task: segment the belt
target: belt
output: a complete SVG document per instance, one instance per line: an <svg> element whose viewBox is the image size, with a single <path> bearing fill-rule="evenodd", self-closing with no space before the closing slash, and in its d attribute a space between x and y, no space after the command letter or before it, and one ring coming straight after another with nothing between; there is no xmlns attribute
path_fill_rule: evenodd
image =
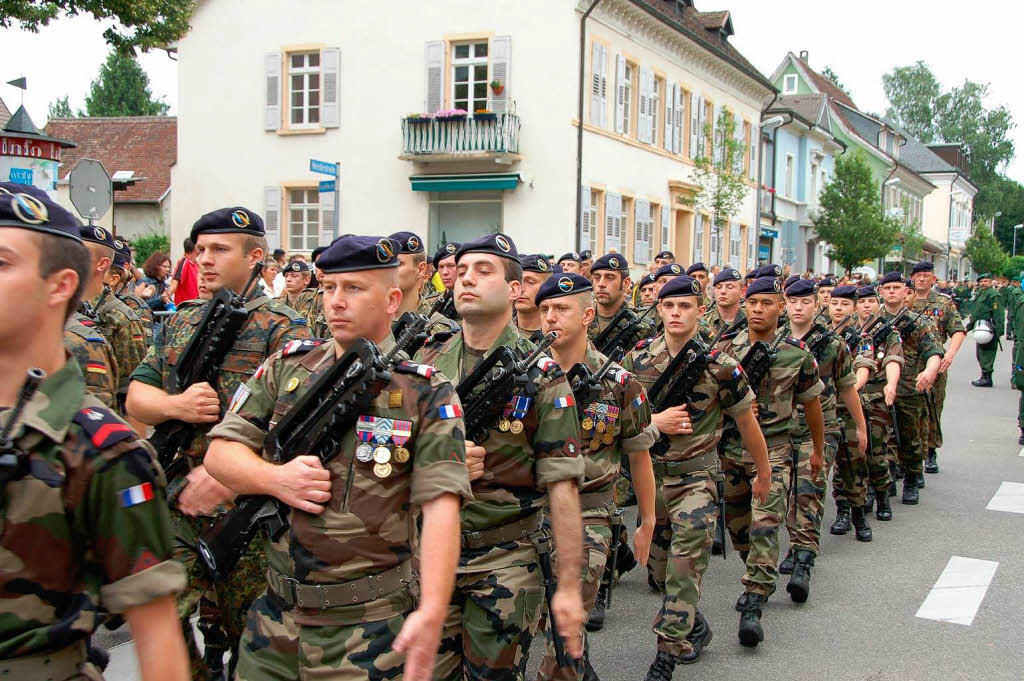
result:
<svg viewBox="0 0 1024 681"><path fill-rule="evenodd" d="M270 589L289 605L324 610L331 608L364 603L377 599L407 586L413 581L412 561L407 561L391 569L380 573L346 582L333 584L304 584L270 567L267 572L267 579Z"/></svg>
<svg viewBox="0 0 1024 681"><path fill-rule="evenodd" d="M542 523L542 513L538 511L533 514L507 524L480 531L462 531L461 536L461 544L463 549L475 549L492 546L509 541L522 539L539 530Z"/></svg>
<svg viewBox="0 0 1024 681"><path fill-rule="evenodd" d="M68 678L77 676L80 672L82 665L87 662L87 655L84 640L73 645L51 652L34 654L6 660L0 660L0 678L9 679L33 679L33 681L63 681Z"/></svg>
<svg viewBox="0 0 1024 681"><path fill-rule="evenodd" d="M584 492L579 494L579 498L581 510L585 511L610 507L614 500L614 489L594 492Z"/></svg>
<svg viewBox="0 0 1024 681"><path fill-rule="evenodd" d="M700 471L707 471L717 466L719 457L716 451L711 451L697 457L683 461L652 461L655 474L662 477L668 476L679 477L691 474Z"/></svg>

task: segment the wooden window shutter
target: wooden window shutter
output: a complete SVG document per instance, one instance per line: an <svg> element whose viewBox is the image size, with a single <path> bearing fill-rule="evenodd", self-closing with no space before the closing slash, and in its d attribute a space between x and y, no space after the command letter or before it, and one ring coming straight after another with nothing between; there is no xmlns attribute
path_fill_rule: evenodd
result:
<svg viewBox="0 0 1024 681"><path fill-rule="evenodd" d="M624 125L625 75L626 63L622 55L616 54L616 85L615 108L615 132L619 133L623 133Z"/></svg>
<svg viewBox="0 0 1024 681"><path fill-rule="evenodd" d="M319 236L318 245L325 246L331 243L334 238L335 206L335 192L324 192L318 194L319 208ZM336 180L336 189L337 185L338 180Z"/></svg>
<svg viewBox="0 0 1024 681"><path fill-rule="evenodd" d="M500 95L491 91L491 110L497 113L505 113L508 107L511 46L511 36L496 36L492 39L491 78L500 82L505 86Z"/></svg>
<svg viewBox="0 0 1024 681"><path fill-rule="evenodd" d="M426 73L426 81L424 111L431 114L441 109L444 85L443 71L444 57L444 41L432 41L426 43L425 51Z"/></svg>
<svg viewBox="0 0 1024 681"><path fill-rule="evenodd" d="M268 249L272 252L273 250L281 247L280 212L281 212L281 188L278 186L268 186L264 188L264 201L263 212L265 233L265 237L268 243Z"/></svg>
<svg viewBox="0 0 1024 681"><path fill-rule="evenodd" d="M265 54L265 130L274 131L280 129L282 116L281 111L282 85L281 81L282 61L282 56L280 52L270 52Z"/></svg>
<svg viewBox="0 0 1024 681"><path fill-rule="evenodd" d="M340 48L323 48L321 52L322 84L322 111L321 120L323 128L337 128L340 124Z"/></svg>

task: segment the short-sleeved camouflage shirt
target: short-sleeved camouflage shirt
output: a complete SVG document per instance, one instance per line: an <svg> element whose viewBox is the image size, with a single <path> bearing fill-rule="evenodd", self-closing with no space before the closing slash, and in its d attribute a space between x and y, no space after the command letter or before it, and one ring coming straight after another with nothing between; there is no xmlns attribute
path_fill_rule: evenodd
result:
<svg viewBox="0 0 1024 681"><path fill-rule="evenodd" d="M942 348L938 341L937 330L930 317L922 315L917 321L911 334L907 337L901 336L901 340L904 363L897 389L897 395L902 397L919 394L916 387L917 375L924 369L928 359L932 356L943 356ZM891 319L896 316L891 314L883 307L879 313L886 319Z"/></svg>
<svg viewBox="0 0 1024 681"><path fill-rule="evenodd" d="M689 434L669 436L669 448L663 458L667 461L684 461L696 458L716 450L723 433L725 415L734 416L750 409L754 398L742 370L737 361L717 349L711 349L709 365L697 382L693 392L694 401L686 407L690 415L693 432ZM627 355L623 362L625 367L634 373L646 390L658 380L673 358L669 352L665 336L661 335L648 343L642 343Z"/></svg>
<svg viewBox="0 0 1024 681"><path fill-rule="evenodd" d="M116 294L118 299L134 311L139 317L143 327L147 346L152 343L155 318L153 311L146 302L131 289L130 285L127 285Z"/></svg>
<svg viewBox="0 0 1024 681"><path fill-rule="evenodd" d="M313 289L304 289L294 296L286 291L275 298L275 300L292 309L308 320L315 310L317 303L317 291Z"/></svg>
<svg viewBox="0 0 1024 681"><path fill-rule="evenodd" d="M106 286L93 306L98 319L98 327L111 345L116 359L119 371L119 392L126 392L131 374L142 361L147 351L145 331L141 320L136 313L112 293Z"/></svg>
<svg viewBox="0 0 1024 681"><path fill-rule="evenodd" d="M6 482L0 500L2 530L0 543L0 659L54 651L87 639L98 625L97 615L102 609L116 614L181 591L186 583L182 566L173 560L168 508L164 496L164 480L147 445L118 417L85 391L85 382L76 362L71 361L44 380L12 433L15 449L28 460L24 477ZM0 412L0 424L10 418L9 408Z"/></svg>
<svg viewBox="0 0 1024 681"><path fill-rule="evenodd" d="M818 375L822 382L823 388L820 398L826 430L830 432L838 431L840 427L838 407L839 406L838 391L856 384L856 377L853 371L853 359L844 341L833 336L814 354L818 369ZM799 438L803 435L809 435L802 405L797 407L799 426L794 438Z"/></svg>
<svg viewBox="0 0 1024 681"><path fill-rule="evenodd" d="M588 337L590 341L594 341L608 326L612 321L617 311L612 316L606 317L601 316L597 311L595 306L595 315L593 320L588 329ZM656 316L657 312L651 312L641 323L634 338L642 340L654 336L656 332L654 324L651 322L652 316ZM646 308L642 306L632 310L633 314L640 316L645 312ZM623 305L627 305L624 301Z"/></svg>
<svg viewBox="0 0 1024 681"><path fill-rule="evenodd" d="M118 368L112 348L97 327L96 322L80 313L74 312L65 324L64 344L78 363L85 378L86 390L109 408L117 410Z"/></svg>
<svg viewBox="0 0 1024 681"><path fill-rule="evenodd" d="M925 309L924 316L928 317L935 323L940 346L944 346L948 339L954 334L960 332L965 332L965 327L961 316L952 298L933 289L929 289L927 297L919 297L915 300L912 309L915 313Z"/></svg>

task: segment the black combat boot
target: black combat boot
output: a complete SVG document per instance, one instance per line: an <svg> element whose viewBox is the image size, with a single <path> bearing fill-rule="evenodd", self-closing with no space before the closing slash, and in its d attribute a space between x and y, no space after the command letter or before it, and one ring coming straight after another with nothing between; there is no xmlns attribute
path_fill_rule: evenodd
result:
<svg viewBox="0 0 1024 681"><path fill-rule="evenodd" d="M905 476L902 497L902 504L915 505L919 503L919 494L916 476L917 475L908 471Z"/></svg>
<svg viewBox="0 0 1024 681"><path fill-rule="evenodd" d="M746 606L747 600L748 600L749 592L743 592L738 599L735 605L735 610L738 612L742 612Z"/></svg>
<svg viewBox="0 0 1024 681"><path fill-rule="evenodd" d="M892 518L892 510L888 494L879 494L877 497L877 501L876 518L881 521L890 521Z"/></svg>
<svg viewBox="0 0 1024 681"><path fill-rule="evenodd" d="M849 502L842 500L837 502L837 515L836 519L830 528L830 533L834 535L845 535L851 528L851 510Z"/></svg>
<svg viewBox="0 0 1024 681"><path fill-rule="evenodd" d="M940 471L937 462L937 451L933 448L929 448L927 458L924 464L924 472L930 474L936 474Z"/></svg>
<svg viewBox="0 0 1024 681"><path fill-rule="evenodd" d="M616 565L616 569L617 577L620 578L629 572L637 566L637 562L635 556L630 547L624 533L620 537L620 544L618 550Z"/></svg>
<svg viewBox="0 0 1024 681"><path fill-rule="evenodd" d="M864 508L866 513L870 513L873 509L876 497L875 492L873 487L868 486L866 493L866 500Z"/></svg>
<svg viewBox="0 0 1024 681"><path fill-rule="evenodd" d="M890 470L891 474L893 480L900 480L904 478L904 469L898 464L891 464Z"/></svg>
<svg viewBox="0 0 1024 681"><path fill-rule="evenodd" d="M677 660L675 656L666 652L658 651L655 659L650 667L646 677L646 681L671 681Z"/></svg>
<svg viewBox="0 0 1024 681"><path fill-rule="evenodd" d="M815 556L812 552L805 550L797 550L795 553L795 562L791 578L787 586L787 591L790 595L793 601L800 603L806 602L809 594L809 587L811 567L813 566Z"/></svg>
<svg viewBox="0 0 1024 681"><path fill-rule="evenodd" d="M694 625L690 633L687 637L687 641L691 643L692 647L692 651L684 654L678 660L683 664L691 664L696 662L704 649L712 640L712 631L702 613L698 610L695 618Z"/></svg>
<svg viewBox="0 0 1024 681"><path fill-rule="evenodd" d="M983 371L981 377L970 384L976 387L993 387L992 372L987 372Z"/></svg>
<svg viewBox="0 0 1024 681"><path fill-rule="evenodd" d="M589 659L589 652L585 650L583 664L584 665L583 672L583 681L601 681L592 666Z"/></svg>
<svg viewBox="0 0 1024 681"><path fill-rule="evenodd" d="M888 489L887 493L887 497L890 498L897 496L897 486L895 480L892 480Z"/></svg>
<svg viewBox="0 0 1024 681"><path fill-rule="evenodd" d="M653 575L649 573L648 576L648 584L651 591L657 593L662 593L664 588L660 585L658 583Z"/></svg>
<svg viewBox="0 0 1024 681"><path fill-rule="evenodd" d="M786 556L780 564L779 563L778 569L781 574L792 574L794 563L794 552L791 547L788 551Z"/></svg>
<svg viewBox="0 0 1024 681"><path fill-rule="evenodd" d="M852 507L852 524L856 531L856 540L869 543L872 539L872 531L867 520L867 510L863 507Z"/></svg>
<svg viewBox="0 0 1024 681"><path fill-rule="evenodd" d="M756 593L748 593L740 619L738 634L739 640L742 645L749 647L756 647L764 638L763 628L760 621L762 613L761 608L766 599L761 595Z"/></svg>
<svg viewBox="0 0 1024 681"><path fill-rule="evenodd" d="M587 631L594 632L601 630L604 626L605 620L607 601L607 587L602 585L599 589L593 608L590 612L585 626Z"/></svg>

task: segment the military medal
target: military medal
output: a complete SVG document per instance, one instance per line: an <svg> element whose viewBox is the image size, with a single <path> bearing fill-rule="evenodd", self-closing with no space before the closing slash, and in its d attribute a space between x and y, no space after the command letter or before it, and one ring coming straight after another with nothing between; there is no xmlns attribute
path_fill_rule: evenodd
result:
<svg viewBox="0 0 1024 681"><path fill-rule="evenodd" d="M410 457L410 453L408 449L403 446L411 439L412 421L395 419L391 439L395 446L392 455L395 462L400 463L404 463L408 461Z"/></svg>
<svg viewBox="0 0 1024 681"><path fill-rule="evenodd" d="M386 446L379 446L373 450L373 460L378 464L387 464L391 459L391 452Z"/></svg>
<svg viewBox="0 0 1024 681"><path fill-rule="evenodd" d="M363 443L358 446L355 453L355 456L357 460L363 463L367 463L373 459L373 447L367 443Z"/></svg>
<svg viewBox="0 0 1024 681"><path fill-rule="evenodd" d="M598 433L603 433L606 431L607 427L606 423L602 420L599 420L596 425L596 429Z"/></svg>
<svg viewBox="0 0 1024 681"><path fill-rule="evenodd" d="M296 377L292 377L288 382L285 387L286 392L291 392L295 390L299 383L299 379Z"/></svg>
<svg viewBox="0 0 1024 681"><path fill-rule="evenodd" d="M510 424L510 431L514 434L519 434L523 431L524 427L522 421L516 420Z"/></svg>
<svg viewBox="0 0 1024 681"><path fill-rule="evenodd" d="M589 415L582 421L581 426L584 431L589 431L593 429L595 425L594 421Z"/></svg>
<svg viewBox="0 0 1024 681"><path fill-rule="evenodd" d="M526 415L533 398L521 395L515 395L505 407L503 416L499 424L499 428L504 432L510 432L513 434L519 434L523 432L524 427L522 420Z"/></svg>
<svg viewBox="0 0 1024 681"><path fill-rule="evenodd" d="M606 432L602 439L605 444L611 444L614 439L614 432Z"/></svg>
<svg viewBox="0 0 1024 681"><path fill-rule="evenodd" d="M590 443L590 447L591 451L595 451L601 447L602 441L599 436L592 439Z"/></svg>
<svg viewBox="0 0 1024 681"><path fill-rule="evenodd" d="M388 463L376 463L373 468L374 474L378 477L383 479L389 477L392 471L392 466Z"/></svg>
<svg viewBox="0 0 1024 681"><path fill-rule="evenodd" d="M504 432L508 432L511 426L511 422L506 418L502 417L499 421L498 426L500 431Z"/></svg>
<svg viewBox="0 0 1024 681"><path fill-rule="evenodd" d="M410 457L410 454L409 450L402 446L398 446L394 449L393 454L394 460L399 463L404 463L408 461Z"/></svg>

